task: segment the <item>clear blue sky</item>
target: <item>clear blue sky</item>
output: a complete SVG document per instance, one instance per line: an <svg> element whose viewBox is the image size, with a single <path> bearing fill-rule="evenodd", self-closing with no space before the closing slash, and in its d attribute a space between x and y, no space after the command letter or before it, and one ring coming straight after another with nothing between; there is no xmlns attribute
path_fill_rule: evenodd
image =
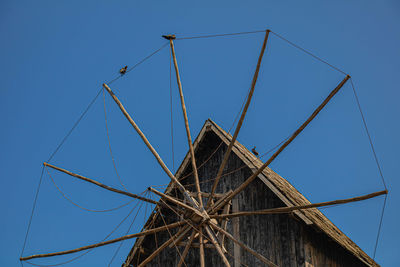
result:
<svg viewBox="0 0 400 267"><path fill-rule="evenodd" d="M0 64L1 86L0 111L2 115L0 167L1 187L0 199L2 214L1 225L0 266L17 266L43 161L47 159L104 82L116 77L120 66L131 66L166 42L159 36L169 33L185 36L256 30L270 28L311 51L352 75L390 192L376 259L383 266L398 266L399 238L399 141L400 129L398 121L399 110L400 32L400 2L394 1L205 1L196 4L185 1L78 1L0 1ZM348 83L320 115L270 167L286 178L313 203L360 195L383 189L351 89ZM266 151L294 130L344 76L271 35L253 101L238 140L251 149L255 144L260 152ZM253 34L240 37L177 41L176 48L193 136L197 134L206 119L211 118L225 129L230 127L250 84L264 34ZM69 249L100 241L127 215L134 203L112 213L93 213L78 209L61 196L45 174L24 255ZM169 85L169 53L168 46L150 60L114 83L112 87L168 165L173 168L171 153ZM104 120L102 95L51 162L55 164L99 180L111 186L119 187L108 151ZM107 95L106 103L111 142L120 175L131 192L140 193L150 185L167 183L169 180ZM326 209L325 214L371 256L373 252L383 197L367 201ZM83 206L94 209L108 209L125 203L128 199L93 187L52 171L56 184L72 199ZM187 146L176 86L173 78L173 106L175 149L175 169L186 152ZM69 266L103 266L108 264L118 245L112 245L94 250ZM133 243L132 239L124 243L111 266L120 266ZM139 231L146 213L144 205L130 231ZM69 260L73 255L57 258L33 261L40 264L54 264ZM125 234L133 217L133 213L112 236L117 237Z"/></svg>

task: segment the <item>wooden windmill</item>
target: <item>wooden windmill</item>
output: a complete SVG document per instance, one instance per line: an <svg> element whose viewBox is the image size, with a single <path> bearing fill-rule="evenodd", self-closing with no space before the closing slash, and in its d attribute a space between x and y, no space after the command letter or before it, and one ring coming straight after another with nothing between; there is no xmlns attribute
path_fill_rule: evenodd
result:
<svg viewBox="0 0 400 267"><path fill-rule="evenodd" d="M111 187L48 163L44 165L114 192L157 205L141 232L67 251L21 257L22 261L38 258L68 254L135 238L136 242L123 266L237 266L249 264L249 266L379 266L375 262L320 212L317 208L364 200L389 193L386 190L351 198L312 204L283 178L268 167L278 156L313 120L350 78L347 74L298 129L276 149L265 163L236 141L254 92L259 71L270 31L266 29L264 39L249 93L232 137L211 120L207 120L195 141L192 140L174 46L175 35L164 36L169 42L174 64L189 148L189 151L175 175L170 171L157 152L107 84L103 85L138 134L171 180L164 193L150 186L148 190L159 197L158 201Z"/></svg>

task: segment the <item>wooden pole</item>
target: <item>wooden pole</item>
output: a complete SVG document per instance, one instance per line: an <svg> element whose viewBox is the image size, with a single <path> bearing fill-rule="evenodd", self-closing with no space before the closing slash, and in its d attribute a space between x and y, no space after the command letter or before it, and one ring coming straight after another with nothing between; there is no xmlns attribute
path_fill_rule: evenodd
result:
<svg viewBox="0 0 400 267"><path fill-rule="evenodd" d="M178 263L177 267L181 267L184 262L184 260L186 257L193 242L195 237L196 232L194 231L193 231L186 245L185 246L184 250L182 254L179 262Z"/></svg>
<svg viewBox="0 0 400 267"><path fill-rule="evenodd" d="M172 197L160 192L153 188L149 187L149 190L154 193L160 196L160 197L164 198L173 203L191 211L192 211L202 218L204 218L203 214L198 210L176 199Z"/></svg>
<svg viewBox="0 0 400 267"><path fill-rule="evenodd" d="M157 152L150 143L144 134L136 124L124 107L122 104L107 84L103 84L103 86L108 92L117 104L124 115L136 131L154 156L162 168L170 178L178 187L178 188L182 193L184 196L192 206L198 208L198 207L193 200L188 194L185 188L184 187L176 178L168 168L163 161Z"/></svg>
<svg viewBox="0 0 400 267"><path fill-rule="evenodd" d="M255 72L253 78L250 91L249 92L246 103L244 107L232 138L225 153L223 160L220 166L216 177L211 190L211 196L208 200L206 206L208 207L212 201L212 197L215 192L223 171L228 160L230 153L239 133L249 106L253 95L260 68L262 59L265 51L268 38L270 30L266 30L266 32L263 43L262 48L258 60Z"/></svg>
<svg viewBox="0 0 400 267"><path fill-rule="evenodd" d="M226 267L230 267L230 263L229 262L225 256L223 251L218 242L213 231L211 229L209 225L206 225L204 228L210 238L211 243L214 245L218 253L222 259Z"/></svg>
<svg viewBox="0 0 400 267"><path fill-rule="evenodd" d="M227 193L216 202L215 203L214 205L210 206L207 210L208 214L212 214L216 213L216 212L227 204L231 200L230 195L234 192L231 190L230 189Z"/></svg>
<svg viewBox="0 0 400 267"><path fill-rule="evenodd" d="M230 213L231 201L224 207L222 214L228 214ZM227 219L222 219L221 224L221 229L222 227L225 231L227 226L228 221ZM222 247L223 249L224 247L224 238L225 236L221 233L219 237L220 243Z"/></svg>
<svg viewBox="0 0 400 267"><path fill-rule="evenodd" d="M170 36L169 40L172 54L176 76L178 86L182 109L185 125L185 126L191 159L191 163L195 180L196 189L200 207L203 207L203 201L202 201L200 185L199 180L196 163L193 145L192 142L187 113L184 99L182 86L179 73L178 65L176 57L175 52L173 41L174 37Z"/></svg>
<svg viewBox="0 0 400 267"><path fill-rule="evenodd" d="M224 202L228 201L245 189L272 161L293 141L320 112L344 85L350 77L348 74L331 92L319 106L315 110L309 117L292 135L265 163L255 172L243 183L237 188L234 191ZM221 203L221 207L226 203Z"/></svg>
<svg viewBox="0 0 400 267"><path fill-rule="evenodd" d="M148 257L137 266L139 267L143 267L147 265L150 262L163 250L170 245L170 244L175 242L175 238L177 237L178 233L165 242L158 248Z"/></svg>
<svg viewBox="0 0 400 267"><path fill-rule="evenodd" d="M235 267L241 267L241 251L240 246L236 243L234 243L233 246L234 266ZM233 218L231 221L233 237L239 240L240 240L240 223L239 218ZM232 212L238 212L239 210L239 202L238 198L234 198L236 199L232 199Z"/></svg>
<svg viewBox="0 0 400 267"><path fill-rule="evenodd" d="M117 189L108 186L96 181L78 174L73 173L69 171L56 166L52 165L48 163L44 162L43 165L67 174L76 178L80 179L98 186L110 191L128 196L134 198L144 201L154 204L158 204L158 202L135 194Z"/></svg>
<svg viewBox="0 0 400 267"><path fill-rule="evenodd" d="M247 246L243 243L232 236L231 234L215 224L211 222L210 221L210 225L218 231L225 235L244 249L267 265L273 267L279 267L276 265L271 261L267 259L263 256L254 250Z"/></svg>
<svg viewBox="0 0 400 267"><path fill-rule="evenodd" d="M185 224L187 223L184 221L180 221L175 223L174 223L164 226L147 230L143 231L139 233L133 234L128 235L114 239L86 246L70 250L69 250L58 252L43 254L39 254L26 257L21 257L19 260L24 261L36 258L50 257L74 253L81 251L106 245L137 237L155 233L169 229L172 229Z"/></svg>
<svg viewBox="0 0 400 267"><path fill-rule="evenodd" d="M200 267L205 267L205 259L204 246L203 229L204 228L200 227L199 238L199 245L200 261Z"/></svg>
<svg viewBox="0 0 400 267"><path fill-rule="evenodd" d="M386 189L382 191L380 191L365 195L346 199L343 199L325 202L317 203L306 205L288 207L284 207L268 209L256 211L242 212L237 212L229 214L215 215L210 215L211 218L217 218L217 219L243 216L256 215L272 214L281 213L286 213L291 212L296 210L300 210L328 206L343 204L361 201L376 197L382 195L389 193Z"/></svg>
<svg viewBox="0 0 400 267"><path fill-rule="evenodd" d="M142 267L146 265L148 263L155 257L164 249L173 243L176 244L177 244L180 242L179 238L182 234L186 234L190 229L191 225L187 224L187 225L179 229L177 233L171 238L168 240L161 246L155 251L139 265L138 266L138 267ZM195 227L194 230L196 230Z"/></svg>
<svg viewBox="0 0 400 267"><path fill-rule="evenodd" d="M177 235L176 242L177 243L178 243L182 241L182 240L185 236L190 230L192 227L193 229L195 228L191 225L189 226L182 227L183 231L181 232L180 233L178 237ZM170 248L174 246L170 245Z"/></svg>

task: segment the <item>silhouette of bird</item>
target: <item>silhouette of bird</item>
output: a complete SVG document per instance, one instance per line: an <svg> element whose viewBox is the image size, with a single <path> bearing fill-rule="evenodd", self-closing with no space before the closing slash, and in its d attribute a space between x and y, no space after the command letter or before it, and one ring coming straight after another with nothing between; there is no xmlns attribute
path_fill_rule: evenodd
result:
<svg viewBox="0 0 400 267"><path fill-rule="evenodd" d="M252 153L256 156L260 155L259 154L256 150L256 146L254 146L251 151L252 151Z"/></svg>
<svg viewBox="0 0 400 267"><path fill-rule="evenodd" d="M176 38L175 35L162 35L162 37L168 40L172 40L170 39L174 40Z"/></svg>
<svg viewBox="0 0 400 267"><path fill-rule="evenodd" d="M121 68L119 71L121 75L124 75L126 73L127 69L128 66L124 66L126 67Z"/></svg>

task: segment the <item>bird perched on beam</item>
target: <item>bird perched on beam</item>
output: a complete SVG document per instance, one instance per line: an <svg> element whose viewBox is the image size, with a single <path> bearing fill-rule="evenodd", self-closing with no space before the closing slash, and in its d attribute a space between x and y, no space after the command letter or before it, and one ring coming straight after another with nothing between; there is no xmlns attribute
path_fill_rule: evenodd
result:
<svg viewBox="0 0 400 267"><path fill-rule="evenodd" d="M252 151L253 154L258 157L259 154L256 150L256 146L254 146L251 151Z"/></svg>
<svg viewBox="0 0 400 267"><path fill-rule="evenodd" d="M175 35L162 35L162 37L168 40L172 40L176 39Z"/></svg>
<svg viewBox="0 0 400 267"><path fill-rule="evenodd" d="M122 76L123 75L126 73L127 69L128 66L126 66L122 68L119 70L119 72Z"/></svg>

